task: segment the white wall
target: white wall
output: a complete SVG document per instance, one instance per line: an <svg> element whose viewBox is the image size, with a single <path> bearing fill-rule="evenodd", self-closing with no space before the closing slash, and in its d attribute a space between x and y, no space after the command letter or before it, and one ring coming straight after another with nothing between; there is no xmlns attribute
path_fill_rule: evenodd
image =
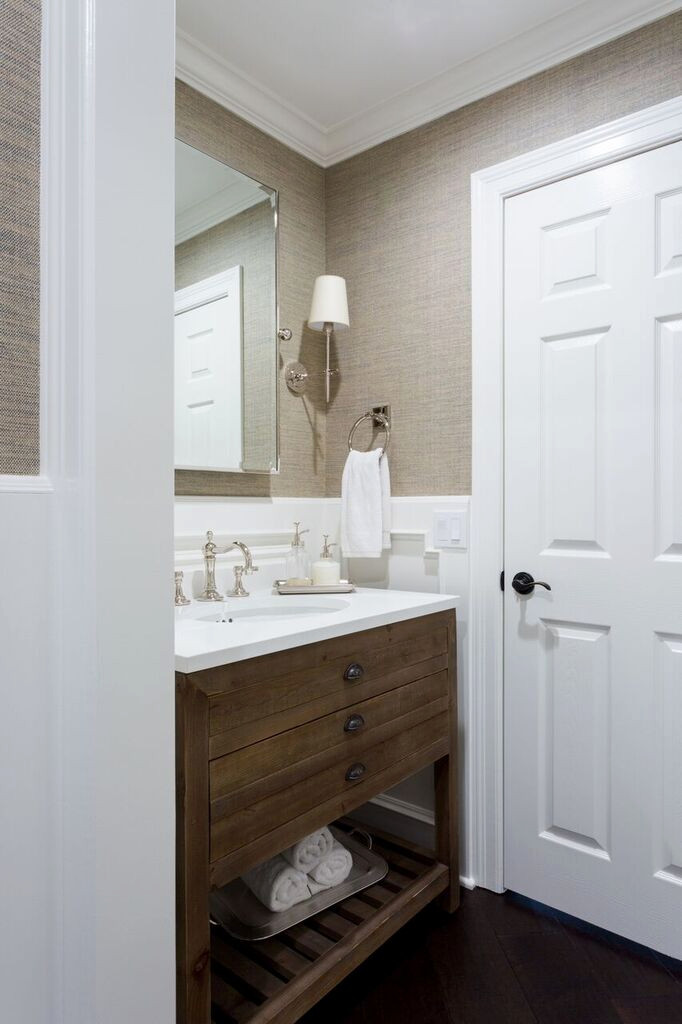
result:
<svg viewBox="0 0 682 1024"><path fill-rule="evenodd" d="M0 590L0 661L4 704L0 720L0 1020L11 1024L175 1024L173 615L167 592L171 578L173 477L172 348L173 260L174 6L171 0L140 4L135 0L44 0L42 186L42 480L0 479L3 584ZM127 561L140 567L133 584L122 568Z"/></svg>
<svg viewBox="0 0 682 1024"><path fill-rule="evenodd" d="M462 820L461 873L467 885L470 872L469 829L467 825L471 811L468 795L467 724L470 708L467 681L467 637L469 574L468 549L436 549L433 545L433 514L435 510L469 509L469 497L448 496L392 498L392 549L379 559L343 560L342 573L360 586L460 595L458 606L458 651L460 767ZM239 538L251 547L260 572L248 578L247 587L253 595L270 592L273 580L284 576L286 554L296 519L311 530L305 537L310 555L318 556L324 532L338 543L340 530L340 499L255 498L175 498L176 567L185 571L185 594L196 597L203 587L203 567L200 549L207 528L213 530L220 545ZM370 824L383 827L429 846L433 841L433 788L432 769L426 769L363 808L359 815ZM217 587L224 592L232 586L232 566L242 559L238 550L217 557Z"/></svg>
<svg viewBox="0 0 682 1024"><path fill-rule="evenodd" d="M2 896L0 900L0 1020L25 1024L48 1024L52 991L54 920L60 873L49 852L55 841L54 807L59 783L51 777L55 769L54 718L57 705L51 674L49 527L53 493L1 493L0 500L3 581L0 590L0 674L2 678L3 704L0 719L0 864Z"/></svg>

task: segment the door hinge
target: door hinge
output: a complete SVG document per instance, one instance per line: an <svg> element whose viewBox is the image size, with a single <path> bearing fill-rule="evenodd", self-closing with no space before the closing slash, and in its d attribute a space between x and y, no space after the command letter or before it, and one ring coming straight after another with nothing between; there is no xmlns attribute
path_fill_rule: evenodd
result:
<svg viewBox="0 0 682 1024"><path fill-rule="evenodd" d="M504 591L505 588L504 581L505 574L503 569L500 574L499 582L501 591Z"/></svg>

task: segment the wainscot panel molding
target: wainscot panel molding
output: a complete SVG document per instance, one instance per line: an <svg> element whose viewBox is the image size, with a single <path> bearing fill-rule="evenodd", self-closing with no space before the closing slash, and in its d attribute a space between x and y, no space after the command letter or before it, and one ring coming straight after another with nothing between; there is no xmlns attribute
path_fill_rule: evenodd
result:
<svg viewBox="0 0 682 1024"><path fill-rule="evenodd" d="M469 496L423 496L392 498L392 548L379 559L342 559L342 575L348 575L358 586L460 595L457 608L460 735L466 739L460 745L460 795L462 818L460 858L463 884L471 884L473 803L471 799L469 761L476 755L469 742L471 705L468 682L468 627L469 553L467 549L437 549L433 542L433 512L460 509L469 514ZM185 594L195 598L203 588L203 562L201 550L207 529L212 529L220 546L238 538L249 545L260 571L249 578L247 588L254 595L270 592L274 580L285 576L285 562L296 520L311 532L305 535L307 551L315 558L321 547L324 532L337 544L340 536L340 500L336 498L200 498L178 497L175 503L175 567L184 571ZM427 768L363 809L364 820L379 827L388 827L405 838L422 843L432 839L434 796L432 771ZM232 588L232 568L242 556L237 550L216 557L216 581L222 593Z"/></svg>

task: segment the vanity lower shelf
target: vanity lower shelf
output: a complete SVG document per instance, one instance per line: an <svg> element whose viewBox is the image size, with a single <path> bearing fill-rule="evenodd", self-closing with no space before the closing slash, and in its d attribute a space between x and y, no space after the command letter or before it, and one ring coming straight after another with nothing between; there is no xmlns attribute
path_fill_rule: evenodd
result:
<svg viewBox="0 0 682 1024"><path fill-rule="evenodd" d="M233 939L216 926L211 933L211 1015L213 1024L270 1024L292 1024L421 909L449 887L449 869L427 851L392 836L374 831L374 848L389 863L389 872L382 881L271 939L249 943Z"/></svg>

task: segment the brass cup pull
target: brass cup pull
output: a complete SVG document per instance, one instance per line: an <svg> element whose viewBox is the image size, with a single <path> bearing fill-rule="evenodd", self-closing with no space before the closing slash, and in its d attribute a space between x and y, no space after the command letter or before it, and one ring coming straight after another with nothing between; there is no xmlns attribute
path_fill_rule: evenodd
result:
<svg viewBox="0 0 682 1024"><path fill-rule="evenodd" d="M359 663L353 662L345 670L343 678L347 681L357 681L364 675L364 668Z"/></svg>
<svg viewBox="0 0 682 1024"><path fill-rule="evenodd" d="M366 771L366 766L362 763L357 762L351 765L347 770L345 776L346 781L355 781L361 778Z"/></svg>
<svg viewBox="0 0 682 1024"><path fill-rule="evenodd" d="M344 725L344 731L349 733L360 730L365 725L365 721L362 715L358 714L353 714L349 716Z"/></svg>

